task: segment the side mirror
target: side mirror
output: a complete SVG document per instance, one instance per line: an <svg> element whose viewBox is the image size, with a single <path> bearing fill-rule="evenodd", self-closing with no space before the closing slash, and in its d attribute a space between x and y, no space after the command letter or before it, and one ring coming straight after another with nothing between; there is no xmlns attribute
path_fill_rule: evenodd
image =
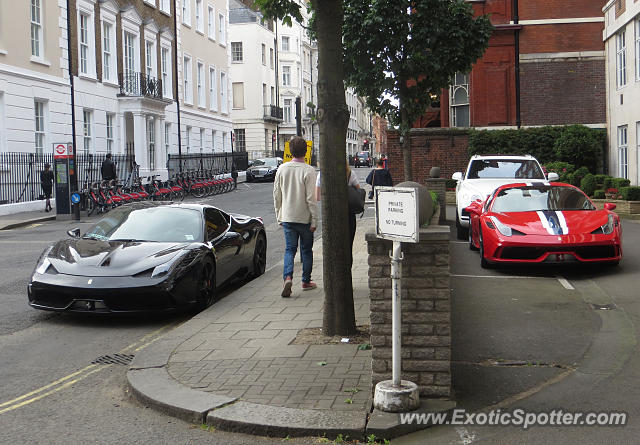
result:
<svg viewBox="0 0 640 445"><path fill-rule="evenodd" d="M479 200L477 200L473 202L468 206L464 209L469 213L478 214L480 214L482 210L482 202Z"/></svg>
<svg viewBox="0 0 640 445"><path fill-rule="evenodd" d="M75 228L68 231L67 232L68 235L73 238L80 238L80 234L81 232L79 228Z"/></svg>
<svg viewBox="0 0 640 445"><path fill-rule="evenodd" d="M616 209L616 204L607 202L605 203L604 204L604 209L607 210L612 211Z"/></svg>
<svg viewBox="0 0 640 445"><path fill-rule="evenodd" d="M549 172L551 173L548 173L547 177L549 181L557 181L559 180L559 176L558 174L554 172Z"/></svg>
<svg viewBox="0 0 640 445"><path fill-rule="evenodd" d="M463 174L460 172L456 172L452 175L452 179L459 181L461 181L463 178Z"/></svg>

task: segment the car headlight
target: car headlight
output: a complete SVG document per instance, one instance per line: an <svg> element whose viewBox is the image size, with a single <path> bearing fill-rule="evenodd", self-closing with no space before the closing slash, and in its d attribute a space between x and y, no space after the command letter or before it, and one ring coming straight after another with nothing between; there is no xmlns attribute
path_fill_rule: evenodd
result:
<svg viewBox="0 0 640 445"><path fill-rule="evenodd" d="M613 215L609 214L607 223L601 226L600 229L601 229L603 234L607 235L612 233L615 227L615 221Z"/></svg>
<svg viewBox="0 0 640 445"><path fill-rule="evenodd" d="M196 257L197 253L196 251L189 251L189 252L179 255L175 257L167 262L157 266L153 270L151 276L152 278L161 277L170 273L175 269L179 267L188 267L191 263L192 260Z"/></svg>
<svg viewBox="0 0 640 445"><path fill-rule="evenodd" d="M48 254L49 254L53 247L54 246L48 246L43 252L40 256L36 264L35 272L39 274L44 274L48 268L51 264L51 263L48 258Z"/></svg>
<svg viewBox="0 0 640 445"><path fill-rule="evenodd" d="M495 227L502 235L510 237L513 233L512 228L504 224L500 221L495 216L491 216L488 218L490 218L492 222Z"/></svg>

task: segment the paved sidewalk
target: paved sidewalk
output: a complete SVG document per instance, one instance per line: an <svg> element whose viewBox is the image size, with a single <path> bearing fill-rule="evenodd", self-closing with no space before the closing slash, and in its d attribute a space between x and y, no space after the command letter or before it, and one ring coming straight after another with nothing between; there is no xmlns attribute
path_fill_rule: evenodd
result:
<svg viewBox="0 0 640 445"><path fill-rule="evenodd" d="M299 281L301 265L296 257L293 295L287 299L281 297L282 281L282 264L275 265L262 276L243 286L139 353L132 363L128 377L134 392L144 400L176 416L195 422L205 422L228 430L271 435L322 435L349 434L353 437L362 436L372 404L371 351L358 349L358 344L346 343L323 345L291 344L300 329L321 327L323 302L322 255L321 242L315 241L313 279L319 287L311 291L301 291ZM352 272L357 325L369 325L369 315L367 249L363 234L373 226L373 218L358 219L358 227L353 249L354 261Z"/></svg>
<svg viewBox="0 0 640 445"><path fill-rule="evenodd" d="M37 211L22 212L8 215L0 215L0 230L7 230L45 221L55 220L56 216L55 212L46 212L42 209Z"/></svg>

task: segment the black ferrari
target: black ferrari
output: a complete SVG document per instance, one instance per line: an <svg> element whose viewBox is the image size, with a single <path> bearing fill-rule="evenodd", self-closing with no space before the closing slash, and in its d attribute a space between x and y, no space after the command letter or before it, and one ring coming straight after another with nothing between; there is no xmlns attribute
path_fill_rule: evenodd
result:
<svg viewBox="0 0 640 445"><path fill-rule="evenodd" d="M123 206L112 210L82 236L78 228L68 232L71 238L62 240L47 248L39 258L28 286L28 303L36 309L75 312L121 312L168 311L186 307L206 308L215 301L216 288L233 279L259 276L265 272L267 241L262 219L228 213L209 205L142 202Z"/></svg>

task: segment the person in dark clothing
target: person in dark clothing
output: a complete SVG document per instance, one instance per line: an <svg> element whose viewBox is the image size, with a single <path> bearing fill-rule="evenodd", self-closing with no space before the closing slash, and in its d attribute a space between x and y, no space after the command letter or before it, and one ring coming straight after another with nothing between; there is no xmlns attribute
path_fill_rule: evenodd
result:
<svg viewBox="0 0 640 445"><path fill-rule="evenodd" d="M41 181L41 185L46 201L45 212L49 212L52 208L50 201L54 179L54 175L50 168L51 167L49 163L46 163L43 170L40 175Z"/></svg>
<svg viewBox="0 0 640 445"><path fill-rule="evenodd" d="M388 169L384 169L385 160L381 159L376 160L376 168L372 170L369 174L366 179L366 183L372 185L372 189L369 193L369 199L373 199L375 186L393 186L393 181Z"/></svg>
<svg viewBox="0 0 640 445"><path fill-rule="evenodd" d="M102 162L101 169L102 179L106 181L107 180L112 180L117 179L116 168L115 164L112 160L112 154L108 153L105 160Z"/></svg>

